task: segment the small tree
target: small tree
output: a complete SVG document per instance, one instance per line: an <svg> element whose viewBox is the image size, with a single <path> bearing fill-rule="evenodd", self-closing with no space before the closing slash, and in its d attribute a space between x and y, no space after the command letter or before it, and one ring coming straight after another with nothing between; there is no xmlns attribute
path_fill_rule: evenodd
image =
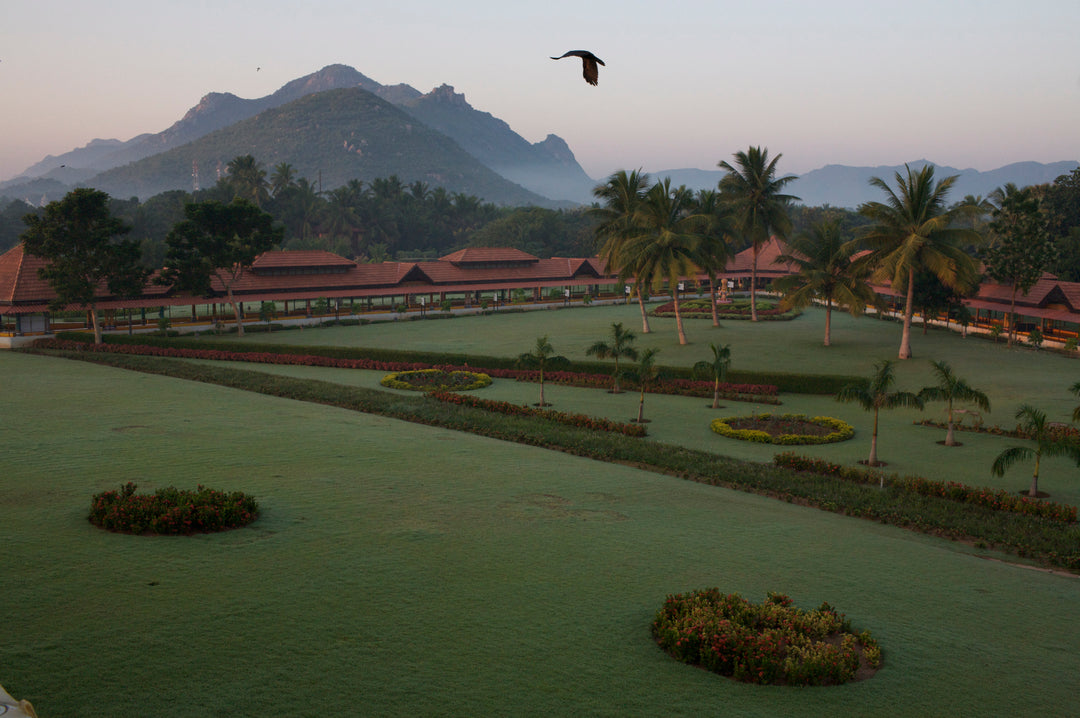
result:
<svg viewBox="0 0 1080 718"><path fill-rule="evenodd" d="M273 226L273 218L249 201L238 199L227 205L214 201L190 204L185 207L186 219L176 225L166 238L168 249L165 268L157 281L163 284L173 284L175 288L209 296L216 290L212 280L217 280L234 312L239 337L243 335L243 323L240 308L233 294L233 287L261 254L280 244L284 230Z"/></svg>
<svg viewBox="0 0 1080 718"><path fill-rule="evenodd" d="M271 321L273 320L276 309L276 303L264 301L260 305L259 314L259 318L266 323L267 327L268 333L272 332L271 325Z"/></svg>
<svg viewBox="0 0 1080 718"><path fill-rule="evenodd" d="M536 345L531 352L520 354L517 360L518 365L524 368L539 368L540 400L538 406L542 407L551 405L544 400L544 374L545 368L554 369L565 365L569 362L565 357L554 354L554 350L548 339L547 335L536 338Z"/></svg>
<svg viewBox="0 0 1080 718"><path fill-rule="evenodd" d="M955 375L947 361L931 362L934 373L938 381L937 385L923 388L918 395L923 402L930 401L944 401L947 406L947 433L944 445L951 447L957 445L954 438L954 402L969 402L986 411L990 411L990 402L986 394L969 386L966 382Z"/></svg>
<svg viewBox="0 0 1080 718"><path fill-rule="evenodd" d="M727 372L731 362L730 345L719 347L711 342L709 346L713 354L712 360L703 360L696 363L693 367L694 374L711 377L714 381L713 409L719 408L720 386L726 379Z"/></svg>
<svg viewBox="0 0 1080 718"><path fill-rule="evenodd" d="M868 383L861 382L844 386L836 397L838 401L858 403L864 410L873 412L873 426L870 453L867 462L867 466L878 466L877 446L880 410L908 406L922 408L922 401L917 395L909 392L890 391L895 383L893 361L884 360L875 364L875 372ZM883 476L881 483L883 487Z"/></svg>
<svg viewBox="0 0 1080 718"><path fill-rule="evenodd" d="M132 229L109 211L109 195L99 190L80 188L68 193L63 199L47 204L42 215L28 214L22 218L28 228L21 237L26 253L46 259L47 265L39 269L39 278L48 282L56 296L50 303L50 309L57 311L68 305L79 305L89 309L93 326L95 344L103 342L97 309L98 293L103 283L112 295L123 298L137 297L142 293L149 271L139 265L141 250L138 241L119 239Z"/></svg>
<svg viewBox="0 0 1080 718"><path fill-rule="evenodd" d="M611 393L621 393L619 382L620 375L619 362L620 358L627 358L631 360L638 360L638 351L631 345L637 336L631 331L623 329L622 323L612 323L611 344L601 340L596 342L586 349L586 355L594 356L602 360L610 358L614 359L615 367L613 377L614 381Z"/></svg>
<svg viewBox="0 0 1080 718"><path fill-rule="evenodd" d="M1003 476L1006 470L1016 463L1034 458L1034 469L1028 495L1033 498L1038 496L1038 483L1041 459L1044 456L1067 456L1080 466L1080 446L1074 438L1054 429L1044 412L1028 404L1024 404L1017 411L1015 416L1019 423L1019 429L1035 442L1035 447L1023 446L1010 447L999 454L992 465L992 473L996 476Z"/></svg>
<svg viewBox="0 0 1080 718"><path fill-rule="evenodd" d="M645 421L643 412L645 395L648 387L658 377L658 368L655 364L655 357L659 350L652 348L643 350L639 356L636 371L636 377L640 385L639 409L637 419L637 423L644 423Z"/></svg>

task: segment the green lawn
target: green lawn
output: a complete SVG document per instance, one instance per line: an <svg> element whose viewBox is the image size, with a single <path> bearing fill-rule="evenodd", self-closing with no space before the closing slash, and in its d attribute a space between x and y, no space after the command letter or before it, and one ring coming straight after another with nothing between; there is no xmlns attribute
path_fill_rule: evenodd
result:
<svg viewBox="0 0 1080 718"><path fill-rule="evenodd" d="M7 618L0 646L0 683L46 716L371 715L1063 715L1075 711L1075 677L1080 670L1080 580L975 556L967 547L879 524L567 455L335 409L70 361L2 352L0 356L4 469L0 483L0 533L7 570L0 610ZM716 585L759 602L768 590L786 592L807 609L827 600L882 641L886 666L870 681L825 689L785 689L737 684L670 660L649 640L648 623L667 593ZM615 320L635 326L633 308L594 309L280 333L274 340L440 347L513 355L529 349L536 335L549 332L557 350L569 355ZM152 487L205 485L255 494L265 515L248 529L192 538L134 537L102 533L85 520L91 494L130 481ZM654 340L684 365L702 357L709 341L732 342L738 363L784 366L754 332L788 328L787 350L802 341L806 360L821 366L847 355L859 373L895 349L899 326L864 320L868 344L838 317L834 350L813 347L814 313L798 321L750 327L730 321L718 332L693 323L690 348L674 347L672 322L656 320ZM1001 376L1001 396L1044 384L1047 401L1071 366L1066 360L933 333L914 342L919 357L936 341L961 375L997 398L983 377ZM751 458L759 448L709 435L704 400L648 396L652 436ZM881 457L900 466L938 448L934 430L913 428L898 414L882 439ZM627 419L637 397L549 387L555 406ZM861 419L856 409L823 398L786 398L784 407ZM479 395L535 401L536 386L498 381ZM341 382L377 382L375 373L334 371ZM858 437L837 450L862 456L865 422ZM911 364L902 367L902 383L926 384ZM975 460L942 453L952 472ZM1076 468L1064 467L1061 483L1076 483ZM1047 466L1043 481L1052 493L1058 489ZM1074 404L1062 388L1059 414ZM1029 368L1022 378L997 364ZM980 446L965 434L963 452Z"/></svg>

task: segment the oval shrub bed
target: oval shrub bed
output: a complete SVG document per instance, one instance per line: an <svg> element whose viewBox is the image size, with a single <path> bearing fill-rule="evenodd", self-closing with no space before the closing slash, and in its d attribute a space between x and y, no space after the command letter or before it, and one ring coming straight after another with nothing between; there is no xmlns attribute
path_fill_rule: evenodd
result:
<svg viewBox="0 0 1080 718"><path fill-rule="evenodd" d="M663 650L676 659L747 683L808 686L836 685L869 677L881 666L881 649L867 631L854 635L849 621L826 603L811 611L804 611L793 606L791 598L771 592L763 604L753 604L736 594L723 594L716 588L669 596L652 623L652 635Z"/></svg>
<svg viewBox="0 0 1080 718"><path fill-rule="evenodd" d="M787 445L832 443L847 440L854 436L853 426L833 417L818 416L809 418L802 414L781 414L777 415L765 413L746 417L734 417L715 419L709 424L713 432L727 437L747 441Z"/></svg>
<svg viewBox="0 0 1080 718"><path fill-rule="evenodd" d="M129 482L116 491L105 491L94 496L88 518L91 523L109 531L136 534L164 534L169 535L217 532L246 526L258 517L258 506L255 499L240 492L227 493L199 485L195 491L177 489L173 487L162 488L151 494L135 494L136 484Z"/></svg>
<svg viewBox="0 0 1080 718"><path fill-rule="evenodd" d="M390 388L418 391L467 391L485 387L493 383L491 378L488 374L459 370L447 370L438 368L396 372L385 376L380 382L382 386Z"/></svg>

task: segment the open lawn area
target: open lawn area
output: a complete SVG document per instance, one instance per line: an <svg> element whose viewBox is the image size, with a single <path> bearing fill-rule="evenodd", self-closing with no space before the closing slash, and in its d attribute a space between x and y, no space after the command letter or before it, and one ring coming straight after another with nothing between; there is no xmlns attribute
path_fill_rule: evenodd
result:
<svg viewBox="0 0 1080 718"><path fill-rule="evenodd" d="M0 685L34 703L40 716L637 715L843 716L1068 715L1076 712L1075 676L1080 674L1080 579L1002 561L1006 556L888 526L613 464L334 408L61 359L0 351L3 467L0 491L5 574L0 609L7 618L0 644ZM742 685L672 660L652 643L648 625L667 594L712 586L761 602L769 590L787 593L803 609L828 601L881 642L885 666L872 679L839 687L803 689ZM895 356L899 325L834 314L834 348L822 349L820 312L790 323L688 322L691 346L677 347L672 320L652 320L656 334L638 337L638 347L660 346L660 362L684 367L708 356L708 342L731 343L734 367L868 375L875 360ZM576 359L616 321L640 331L636 307L594 307L576 310L254 334L249 341L419 348L512 356L531 349L538 335L549 334L556 351ZM1071 359L935 332L913 338L917 358L899 366L899 387L915 390L931 382L927 359L944 359L995 403L986 423L1012 426L1015 405L1030 400L1064 422L1073 410ZM86 521L91 495L129 481L145 489L202 485L255 495L264 513L250 528L190 537L137 537L105 533ZM939 469L937 477L990 486L989 455L1014 440L961 434L964 447L948 450L936 445L944 431L910 426L914 413L883 414L881 457L899 472ZM650 395L645 400L651 438L767 462L776 449L727 440L709 433L707 401ZM856 439L828 447L800 447L799 452L854 460L868 451L868 416L828 397L784 396L782 410L835 415L856 425ZM551 386L547 396L558 408L629 420L638 397ZM1080 503L1077 468L1063 463L1044 465L1041 484L1058 501ZM377 373L295 367L260 367L344 383L377 384ZM535 402L537 386L500 380L475 395ZM1026 487L1027 464L997 482ZM756 405L727 401L721 415L744 413Z"/></svg>

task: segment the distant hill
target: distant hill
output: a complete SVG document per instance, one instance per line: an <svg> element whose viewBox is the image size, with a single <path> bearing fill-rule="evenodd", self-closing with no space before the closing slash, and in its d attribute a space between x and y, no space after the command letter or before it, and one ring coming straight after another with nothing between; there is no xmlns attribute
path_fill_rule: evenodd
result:
<svg viewBox="0 0 1080 718"><path fill-rule="evenodd" d="M242 99L230 93L209 93L168 129L155 134L145 133L127 141L95 139L84 147L56 156L50 155L26 170L17 178L0 184L0 195L28 196L25 187L30 179L47 178L69 186L86 183L99 173L172 150L271 109L278 108L309 95L332 90L360 88L406 110L418 120L451 138L490 169L548 199L587 203L593 182L583 171L565 142L552 134L541 143L531 144L512 131L505 122L469 106L464 97L445 85L425 95L406 84L384 86L346 65L332 65L288 83L272 94L258 99ZM138 191L121 191L121 196L142 193ZM268 166L272 163L256 154L257 159Z"/></svg>
<svg viewBox="0 0 1080 718"><path fill-rule="evenodd" d="M802 204L809 206L829 205L854 209L864 202L882 200L882 192L868 183L875 176L885 180L891 186L895 186L894 175L898 172L905 174L904 165L865 167L828 165L800 176L784 188L787 193L800 197ZM954 202L969 194L986 197L995 189L1011 182L1021 187L1034 184L1051 183L1059 176L1069 173L1080 164L1076 161L1065 161L1046 164L1031 162L1014 163L997 169L983 172L972 169L960 170L952 167L935 165L935 178L940 179L954 175L959 175L947 199ZM671 177L672 185L684 184L694 189L705 188L715 189L724 172L720 170L691 169L662 170L650 174L655 178ZM914 169L919 169L928 164L935 164L926 160L918 160L907 164Z"/></svg>
<svg viewBox="0 0 1080 718"><path fill-rule="evenodd" d="M172 189L191 189L193 168L197 162L201 185L210 187L230 160L239 155L251 154L269 170L284 161L294 166L298 175L320 182L328 190L355 178L365 181L396 175L404 182L422 181L448 190L473 195L498 204L552 206L552 202L506 180L464 151L453 140L421 123L401 109L358 87L315 93L216 130L182 146L106 171L92 178L86 183L120 197L135 195L144 198Z"/></svg>

